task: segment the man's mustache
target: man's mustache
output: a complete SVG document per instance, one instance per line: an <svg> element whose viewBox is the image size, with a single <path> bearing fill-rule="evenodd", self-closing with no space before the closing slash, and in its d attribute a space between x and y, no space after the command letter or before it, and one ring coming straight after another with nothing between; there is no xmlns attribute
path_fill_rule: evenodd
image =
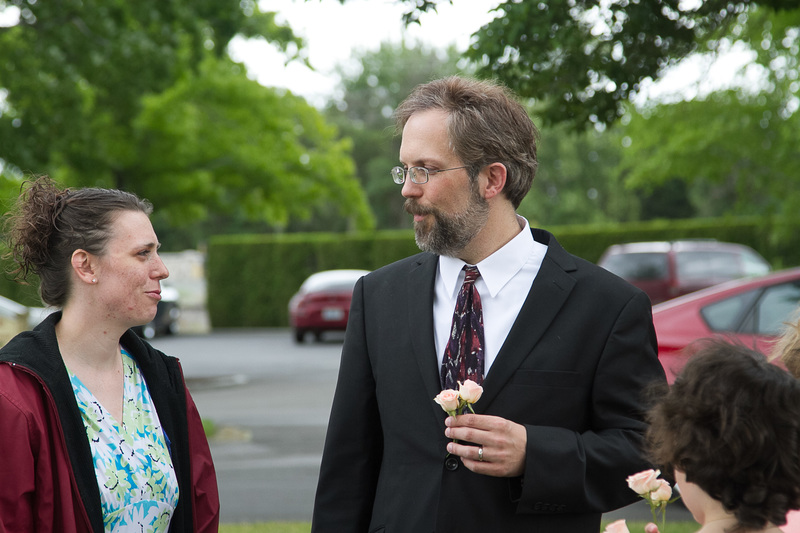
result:
<svg viewBox="0 0 800 533"><path fill-rule="evenodd" d="M438 211L432 207L427 207L419 205L416 200L412 199L407 199L404 203L404 210L408 213L412 215L418 215L422 216L427 215L434 214Z"/></svg>

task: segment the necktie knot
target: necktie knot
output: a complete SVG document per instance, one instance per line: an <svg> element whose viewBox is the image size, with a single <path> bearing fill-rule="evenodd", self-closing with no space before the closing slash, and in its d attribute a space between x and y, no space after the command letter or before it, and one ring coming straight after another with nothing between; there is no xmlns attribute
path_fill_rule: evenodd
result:
<svg viewBox="0 0 800 533"><path fill-rule="evenodd" d="M466 265L464 266L465 276L464 283L474 283L480 274L476 266Z"/></svg>

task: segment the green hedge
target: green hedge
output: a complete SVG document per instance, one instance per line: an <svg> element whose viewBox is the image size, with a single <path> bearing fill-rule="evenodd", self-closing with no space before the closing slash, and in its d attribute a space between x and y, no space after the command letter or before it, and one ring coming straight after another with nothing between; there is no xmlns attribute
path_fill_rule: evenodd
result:
<svg viewBox="0 0 800 533"><path fill-rule="evenodd" d="M382 231L360 234L310 233L306 234L217 236L210 240L207 259L208 311L213 327L285 327L288 323L288 301L306 277L317 271L340 268L359 268L372 270L418 252L411 230L403 231ZM595 263L607 247L614 243L692 238L713 238L723 241L747 244L758 251L777 268L800 265L800 241L795 235L799 220L776 220L765 217L675 220L664 220L624 224L544 227L556 235L560 243L570 252Z"/></svg>
<svg viewBox="0 0 800 533"><path fill-rule="evenodd" d="M288 302L305 278L317 271L342 268L356 268L373 270L390 262L418 252L411 230L364 234L311 233L307 234L222 236L212 238L209 244L207 262L207 296L209 316L214 327L249 327L286 326L288 322Z"/></svg>

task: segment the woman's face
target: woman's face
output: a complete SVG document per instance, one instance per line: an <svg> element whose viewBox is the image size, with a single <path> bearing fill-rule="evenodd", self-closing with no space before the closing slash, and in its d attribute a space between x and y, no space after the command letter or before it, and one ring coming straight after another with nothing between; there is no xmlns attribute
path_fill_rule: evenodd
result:
<svg viewBox="0 0 800 533"><path fill-rule="evenodd" d="M155 317L158 302L161 298L160 282L170 274L156 251L160 245L147 215L141 212L125 210L119 213L112 225L111 235L104 254L98 258L98 267L95 272L96 286L99 291L99 304L105 314L103 318L114 322L118 322L126 328L147 323Z"/></svg>

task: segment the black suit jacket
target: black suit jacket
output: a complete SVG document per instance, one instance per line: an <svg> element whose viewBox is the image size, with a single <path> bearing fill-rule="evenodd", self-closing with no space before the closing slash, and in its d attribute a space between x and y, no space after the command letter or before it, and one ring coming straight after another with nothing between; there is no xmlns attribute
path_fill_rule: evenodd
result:
<svg viewBox="0 0 800 533"><path fill-rule="evenodd" d="M432 400L440 392L439 371L434 345L432 306L438 257L425 252L389 265L361 278L355 289L321 467L312 527L313 532L481 532L598 533L601 514L634 501L638 496L627 487L625 477L649 467L639 452L644 429L642 389L654 381L664 381L664 373L658 361L649 299L644 293L599 267L565 252L550 233L533 229L534 238L549 248L525 302L483 383L484 394L474 407L478 414L496 415L526 426L528 439L525 473L520 479L494 478L473 473L447 454L443 409Z"/></svg>

